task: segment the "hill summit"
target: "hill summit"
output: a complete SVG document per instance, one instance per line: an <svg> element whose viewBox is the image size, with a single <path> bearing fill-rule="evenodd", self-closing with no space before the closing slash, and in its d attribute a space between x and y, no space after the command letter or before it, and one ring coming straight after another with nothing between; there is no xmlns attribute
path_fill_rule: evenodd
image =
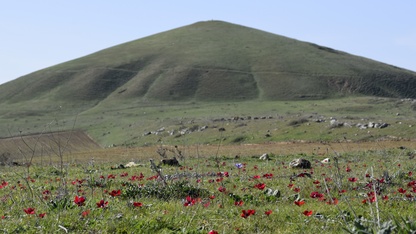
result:
<svg viewBox="0 0 416 234"><path fill-rule="evenodd" d="M403 69L326 47L238 25L220 21L205 21L178 28L105 49L89 55L32 73L0 86L0 103L41 102L45 104L54 102L77 103L82 102L93 103L126 101L133 99L137 101L218 101L319 99L351 95L369 95L389 97L401 97L416 98L416 73Z"/></svg>

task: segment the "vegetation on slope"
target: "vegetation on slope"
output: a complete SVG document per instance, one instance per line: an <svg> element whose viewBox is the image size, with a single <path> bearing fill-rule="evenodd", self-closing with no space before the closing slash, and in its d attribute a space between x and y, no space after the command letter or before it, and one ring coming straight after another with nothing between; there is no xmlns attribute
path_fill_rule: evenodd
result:
<svg viewBox="0 0 416 234"><path fill-rule="evenodd" d="M110 100L139 100L143 101L156 100L163 101L168 100L191 101L271 100L312 99L333 97L352 93L396 97L415 97L414 89L416 85L416 73L405 70L315 44L304 42L246 27L219 21L208 21L193 24L119 45L27 75L0 87L0 102L15 103L25 101L42 100L48 102L56 101L76 103L81 102L98 102Z"/></svg>

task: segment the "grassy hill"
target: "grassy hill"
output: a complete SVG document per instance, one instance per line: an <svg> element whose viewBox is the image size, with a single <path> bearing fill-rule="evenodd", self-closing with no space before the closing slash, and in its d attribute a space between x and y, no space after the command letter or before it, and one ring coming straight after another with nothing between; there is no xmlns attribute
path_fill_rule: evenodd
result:
<svg viewBox="0 0 416 234"><path fill-rule="evenodd" d="M76 128L85 130L104 145L132 142L144 145L150 143L141 137L144 131L152 131L167 125L172 126L197 119L201 125L219 118L241 115L283 115L297 118L306 112L332 114L335 108L317 109L313 100L329 101L337 99L336 104L346 109L357 104L343 104L348 97L371 96L398 98L416 98L416 73L337 50L234 24L218 21L206 21L178 28L105 49L89 55L32 73L0 86L0 136L9 136L21 132L29 133L42 132L46 123L59 122L59 130L72 128L72 120L78 115ZM368 104L360 104L357 110L369 114L380 113L393 105L374 108ZM302 110L291 110L285 103L298 100L309 101L294 106L304 106ZM272 140L284 140L307 137L301 135L272 138ZM218 136L216 131L211 137L213 142ZM229 106L239 106L238 110L232 111ZM250 139L246 135L242 133L244 139Z"/></svg>
<svg viewBox="0 0 416 234"><path fill-rule="evenodd" d="M75 103L84 102L100 102L109 99L124 100L129 99L168 101L176 100L181 101L287 100L306 98L309 99L326 98L354 93L359 94L398 97L415 97L416 73L398 68L322 46L300 41L242 26L219 21L208 21L193 24L109 48L84 57L41 70L0 86L0 102L16 103L35 99L40 102L58 101Z"/></svg>

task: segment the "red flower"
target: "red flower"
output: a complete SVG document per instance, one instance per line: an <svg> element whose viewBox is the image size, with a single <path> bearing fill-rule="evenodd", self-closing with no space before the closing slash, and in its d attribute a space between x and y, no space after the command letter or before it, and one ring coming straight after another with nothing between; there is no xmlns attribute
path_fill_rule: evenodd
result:
<svg viewBox="0 0 416 234"><path fill-rule="evenodd" d="M219 193L220 192L225 192L226 190L226 188L221 186L218 188Z"/></svg>
<svg viewBox="0 0 416 234"><path fill-rule="evenodd" d="M399 193L404 194L405 194L407 190L402 189L404 188L399 188L398 191Z"/></svg>
<svg viewBox="0 0 416 234"><path fill-rule="evenodd" d="M40 218L44 218L46 214L47 213L41 213L38 215Z"/></svg>
<svg viewBox="0 0 416 234"><path fill-rule="evenodd" d="M0 184L0 189L6 187L8 184L8 182L4 181Z"/></svg>
<svg viewBox="0 0 416 234"><path fill-rule="evenodd" d="M114 190L110 192L109 195L113 197L118 196L122 195L121 194L121 190L116 190L118 191Z"/></svg>
<svg viewBox="0 0 416 234"><path fill-rule="evenodd" d="M312 183L315 184L320 184L320 181L316 180Z"/></svg>
<svg viewBox="0 0 416 234"><path fill-rule="evenodd" d="M196 199L194 199L189 196L187 196L184 203L184 206L191 206L195 204L196 203Z"/></svg>
<svg viewBox="0 0 416 234"><path fill-rule="evenodd" d="M339 202L340 201L336 198L332 198L332 201L328 201L327 204L330 205L337 205Z"/></svg>
<svg viewBox="0 0 416 234"><path fill-rule="evenodd" d="M144 205L140 202L133 202L133 206L136 207L141 207Z"/></svg>
<svg viewBox="0 0 416 234"><path fill-rule="evenodd" d="M218 232L214 230L211 230L207 233L210 234L218 234Z"/></svg>
<svg viewBox="0 0 416 234"><path fill-rule="evenodd" d="M84 217L85 217L89 215L90 211L91 210L87 210L85 211L84 211L80 214Z"/></svg>
<svg viewBox="0 0 416 234"><path fill-rule="evenodd" d="M298 200L300 201L295 201L294 204L300 207L301 206L305 204L305 201L303 200Z"/></svg>
<svg viewBox="0 0 416 234"><path fill-rule="evenodd" d="M267 186L263 183L258 183L260 184L256 184L254 187L260 190L262 190Z"/></svg>
<svg viewBox="0 0 416 234"><path fill-rule="evenodd" d="M100 201L96 203L98 209L99 208L106 208L108 205L108 201L100 200Z"/></svg>
<svg viewBox="0 0 416 234"><path fill-rule="evenodd" d="M293 191L297 193L301 192L300 191L300 188L294 188Z"/></svg>
<svg viewBox="0 0 416 234"><path fill-rule="evenodd" d="M324 195L319 193L320 192L312 192L310 195L311 198L321 198L319 199L323 198Z"/></svg>
<svg viewBox="0 0 416 234"><path fill-rule="evenodd" d="M267 210L266 212L265 210L265 215L269 216L272 212L272 210Z"/></svg>
<svg viewBox="0 0 416 234"><path fill-rule="evenodd" d="M310 216L314 213L313 212L311 209L310 211L306 210L302 213L306 216Z"/></svg>
<svg viewBox="0 0 416 234"><path fill-rule="evenodd" d="M241 200L239 201L235 201L234 205L235 203L235 206L243 206L244 202Z"/></svg>
<svg viewBox="0 0 416 234"><path fill-rule="evenodd" d="M74 201L75 204L79 206L84 206L85 204L84 205L85 199L85 197L81 196L82 197L75 196Z"/></svg>
<svg viewBox="0 0 416 234"><path fill-rule="evenodd" d="M347 179L351 182L356 182L358 179L354 177L351 177Z"/></svg>
<svg viewBox="0 0 416 234"><path fill-rule="evenodd" d="M35 208L28 207L30 208L23 209L26 214L30 215L35 214Z"/></svg>
<svg viewBox="0 0 416 234"><path fill-rule="evenodd" d="M381 197L383 198L382 199L386 201L390 198L386 195L385 195Z"/></svg>
<svg viewBox="0 0 416 234"><path fill-rule="evenodd" d="M351 172L351 168L349 167L347 167L346 170L346 172Z"/></svg>
<svg viewBox="0 0 416 234"><path fill-rule="evenodd" d="M253 215L257 212L254 210L242 210L242 214L240 216L244 218L246 218L250 216L251 215Z"/></svg>

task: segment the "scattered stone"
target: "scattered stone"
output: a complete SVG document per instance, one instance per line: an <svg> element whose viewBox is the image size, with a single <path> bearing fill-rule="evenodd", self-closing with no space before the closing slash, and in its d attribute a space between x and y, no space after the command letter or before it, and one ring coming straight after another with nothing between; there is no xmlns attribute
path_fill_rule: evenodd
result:
<svg viewBox="0 0 416 234"><path fill-rule="evenodd" d="M274 190L270 188L267 188L264 192L265 195L269 196L273 196L277 198L279 198L281 195L280 191L278 189Z"/></svg>
<svg viewBox="0 0 416 234"><path fill-rule="evenodd" d="M268 154L266 153L265 153L258 158L261 160L266 160L264 161L269 160L270 160L270 158Z"/></svg>
<svg viewBox="0 0 416 234"><path fill-rule="evenodd" d="M176 166L180 166L179 161L175 158L177 157L174 157L170 159L162 159L160 163L163 165Z"/></svg>
<svg viewBox="0 0 416 234"><path fill-rule="evenodd" d="M322 160L321 163L326 164L327 164L331 161L330 160L329 158L326 158Z"/></svg>
<svg viewBox="0 0 416 234"><path fill-rule="evenodd" d="M296 159L290 162L289 165L292 169L293 168L310 169L311 167L311 162L305 159L299 158L300 159Z"/></svg>

